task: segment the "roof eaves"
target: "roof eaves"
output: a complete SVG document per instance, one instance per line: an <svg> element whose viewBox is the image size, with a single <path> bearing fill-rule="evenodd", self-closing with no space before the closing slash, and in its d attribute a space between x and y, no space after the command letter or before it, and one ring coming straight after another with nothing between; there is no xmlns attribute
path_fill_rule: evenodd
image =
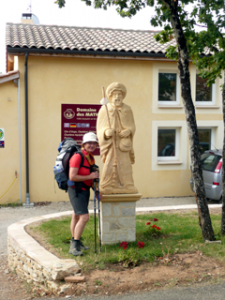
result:
<svg viewBox="0 0 225 300"><path fill-rule="evenodd" d="M20 74L18 70L14 71L11 71L5 74L1 74L0 77L0 84L20 78Z"/></svg>
<svg viewBox="0 0 225 300"><path fill-rule="evenodd" d="M96 56L94 55L103 56L119 56L148 57L165 57L165 53L161 52L163 51L157 52L152 51L150 52L146 52L148 51L141 52L141 51L137 49L137 51L125 50L121 49L121 51L119 51L115 49L111 50L107 49L105 51L99 50L101 49L95 50L91 49L87 50L84 48L78 49L80 50L72 49L74 50L64 49L56 49L50 48L46 49L40 48L27 48L15 47L7 46L7 50L9 54L17 55L20 54L28 52L28 53L47 54L53 54L82 55L89 55Z"/></svg>

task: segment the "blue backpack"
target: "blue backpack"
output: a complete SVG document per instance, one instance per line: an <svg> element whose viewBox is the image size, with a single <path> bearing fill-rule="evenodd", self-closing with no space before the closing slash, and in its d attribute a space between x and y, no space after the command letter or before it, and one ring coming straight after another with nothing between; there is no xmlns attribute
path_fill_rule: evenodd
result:
<svg viewBox="0 0 225 300"><path fill-rule="evenodd" d="M56 160L54 168L53 166L54 177L57 183L59 188L66 191L67 193L68 187L68 183L69 161L71 157L72 157L74 153L79 153L81 156L81 162L80 167L82 167L83 166L84 158L80 147L74 139L70 138L65 138L60 144L58 148L59 155L58 153Z"/></svg>

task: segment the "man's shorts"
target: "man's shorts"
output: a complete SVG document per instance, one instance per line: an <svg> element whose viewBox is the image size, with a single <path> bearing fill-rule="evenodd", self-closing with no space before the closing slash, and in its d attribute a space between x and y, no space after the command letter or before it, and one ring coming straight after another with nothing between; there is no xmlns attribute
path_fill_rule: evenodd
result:
<svg viewBox="0 0 225 300"><path fill-rule="evenodd" d="M76 193L76 189L71 187L68 187L68 192L70 201L76 216L77 215L88 214L88 207L90 195L90 190L82 190L82 192L80 193Z"/></svg>

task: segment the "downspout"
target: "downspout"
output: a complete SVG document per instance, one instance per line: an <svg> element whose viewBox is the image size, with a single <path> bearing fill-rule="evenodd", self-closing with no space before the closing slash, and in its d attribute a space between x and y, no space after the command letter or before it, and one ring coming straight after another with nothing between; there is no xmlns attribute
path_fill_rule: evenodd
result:
<svg viewBox="0 0 225 300"><path fill-rule="evenodd" d="M20 89L20 78L18 78L18 124L19 146L19 193L20 201L22 204L22 164L21 147L21 112Z"/></svg>
<svg viewBox="0 0 225 300"><path fill-rule="evenodd" d="M26 52L25 55L25 95L25 146L26 164L26 205L30 205L30 201L29 186L29 152L28 133L28 70L27 66L28 56L28 52Z"/></svg>

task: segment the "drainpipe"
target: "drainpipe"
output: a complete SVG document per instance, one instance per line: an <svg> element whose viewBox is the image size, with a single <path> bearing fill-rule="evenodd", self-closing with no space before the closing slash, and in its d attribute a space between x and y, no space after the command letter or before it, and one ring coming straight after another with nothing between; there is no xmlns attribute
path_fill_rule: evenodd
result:
<svg viewBox="0 0 225 300"><path fill-rule="evenodd" d="M18 80L18 121L19 139L19 189L20 201L22 204L22 170L21 147L21 113L20 108L21 110L20 92L20 77Z"/></svg>
<svg viewBox="0 0 225 300"><path fill-rule="evenodd" d="M28 52L26 52L25 55L25 66L24 64L25 70L25 111L25 146L26 164L26 203L23 205L28 206L34 205L33 204L30 203L29 184L29 149L28 130L28 70L27 66L28 56Z"/></svg>

